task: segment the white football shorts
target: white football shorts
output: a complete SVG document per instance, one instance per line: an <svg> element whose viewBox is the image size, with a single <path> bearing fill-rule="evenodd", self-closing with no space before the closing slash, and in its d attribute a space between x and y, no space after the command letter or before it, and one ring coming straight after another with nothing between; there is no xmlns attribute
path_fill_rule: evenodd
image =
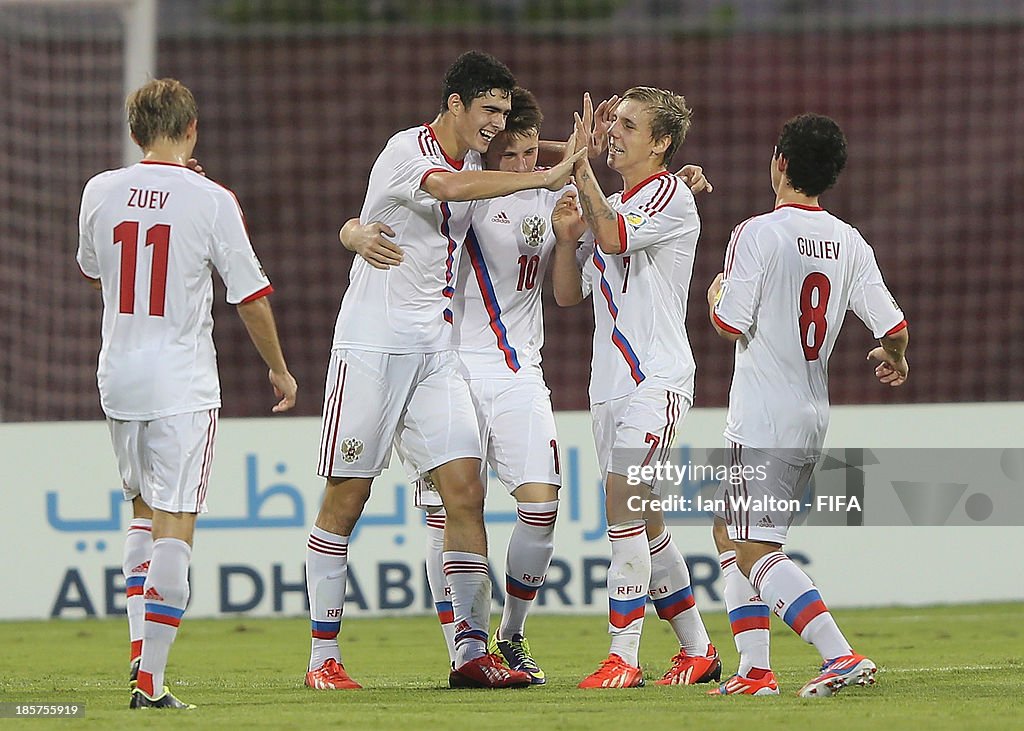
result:
<svg viewBox="0 0 1024 731"><path fill-rule="evenodd" d="M419 354L394 354L348 349L332 350L326 381L318 474L324 477L376 477L389 465L393 444L400 439L405 457L412 468L422 473L458 458L480 458L481 454L477 422L468 386L458 371L458 359L454 351Z"/></svg>
<svg viewBox="0 0 1024 731"><path fill-rule="evenodd" d="M627 395L591 406L593 429L598 460L603 474L612 473L630 477L641 467L667 463L679 429L690 407L690 400L685 394L666 388L661 384L644 381L636 390ZM655 495L660 495L664 481L655 479L649 486Z"/></svg>
<svg viewBox="0 0 1024 731"><path fill-rule="evenodd" d="M729 441L729 475L722 480L715 494L716 507L715 515L725 521L730 539L734 541L757 541L784 544L791 524L796 512L787 508L791 501L802 499L815 466L814 463L796 466L765 452Z"/></svg>
<svg viewBox="0 0 1024 731"><path fill-rule="evenodd" d="M185 413L147 421L125 421L109 418L107 422L122 482L124 499L130 501L140 495L151 508L171 513L205 513L207 488L213 459L219 408Z"/></svg>
<svg viewBox="0 0 1024 731"><path fill-rule="evenodd" d="M468 382L480 428L481 450L486 456L481 480L487 486L487 466L492 470L509 493L526 483L540 483L561 486L561 469L555 422L548 389L539 368L523 368L512 378L490 379L472 379ZM413 470L404 456L405 446L402 441L399 450L411 478L415 483L415 505L421 508L441 507L440 497L430 479Z"/></svg>

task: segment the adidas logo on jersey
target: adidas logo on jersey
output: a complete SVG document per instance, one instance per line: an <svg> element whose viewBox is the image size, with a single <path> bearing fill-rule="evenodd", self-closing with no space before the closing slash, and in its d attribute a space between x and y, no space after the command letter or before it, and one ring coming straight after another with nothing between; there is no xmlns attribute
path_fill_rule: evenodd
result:
<svg viewBox="0 0 1024 731"><path fill-rule="evenodd" d="M164 599L155 588L151 586L144 594L144 599L148 599L158 601L164 601Z"/></svg>
<svg viewBox="0 0 1024 731"><path fill-rule="evenodd" d="M757 527L766 528L776 528L768 515L764 515L757 523Z"/></svg>
<svg viewBox="0 0 1024 731"><path fill-rule="evenodd" d="M505 212L502 210L491 219L491 222L505 224L511 224L511 221Z"/></svg>

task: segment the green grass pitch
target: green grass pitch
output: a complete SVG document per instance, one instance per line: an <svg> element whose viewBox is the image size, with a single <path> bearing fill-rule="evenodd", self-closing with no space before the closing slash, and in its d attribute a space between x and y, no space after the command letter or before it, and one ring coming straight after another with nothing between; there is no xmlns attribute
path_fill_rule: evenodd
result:
<svg viewBox="0 0 1024 731"><path fill-rule="evenodd" d="M654 685L676 648L668 625L649 614L640 655L649 684L636 690L582 691L574 687L607 653L606 621L600 616L534 616L528 625L532 648L550 678L546 686L510 691L451 691L446 688L447 660L440 631L432 617L350 620L343 626L342 647L347 668L367 689L360 691L313 692L302 686L308 651L308 621L297 619L185 620L172 652L168 677L177 696L200 707L192 712L146 711L145 727L164 728L425 729L676 729L775 728L798 729L1018 729L1024 727L1024 603L836 611L838 620L854 646L880 665L876 687L847 689L834 698L809 700L795 697L796 690L817 671L817 653L773 618L772 658L782 691L781 697L706 697L706 687L662 687ZM125 728L141 712L128 710L126 622L112 620L0 623L0 702L86 703L84 720L0 720L0 727ZM728 673L735 669L736 655L724 613L705 616Z"/></svg>

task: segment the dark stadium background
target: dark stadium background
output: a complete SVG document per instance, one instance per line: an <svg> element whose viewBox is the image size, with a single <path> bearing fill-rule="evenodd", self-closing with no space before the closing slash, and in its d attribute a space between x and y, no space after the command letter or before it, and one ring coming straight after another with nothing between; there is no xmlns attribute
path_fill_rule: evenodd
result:
<svg viewBox="0 0 1024 731"><path fill-rule="evenodd" d="M725 17L693 27L672 23L657 3L637 3L648 15L559 23L510 15L496 23L427 27L384 19L365 27L346 22L293 24L239 15L240 3L185 3L209 17L194 26L168 17L158 43L157 75L177 77L193 89L201 106L198 154L211 177L234 189L244 207L255 247L277 291L271 298L291 367L301 384L299 414L318 415L334 322L352 258L336 241L339 225L359 211L371 162L392 132L433 118L440 99L440 76L457 53L477 47L497 55L536 93L546 114L545 139L565 136L584 89L599 99L638 83L683 92L695 111L693 128L673 164L701 163L717 189L697 199L703 224L689 303L688 328L697 363L696 406L726 404L732 353L707 325L704 292L719 267L732 226L773 206L767 166L776 133L786 117L807 110L832 115L849 138L850 161L836 189L822 199L827 208L857 226L875 249L879 264L911 325L911 382L893 393L874 383L864 357L873 340L857 322L846 329L830 361L833 403L1024 400L1024 35L1024 10L948 23L934 16L873 18L777 15L762 24ZM0 418L6 421L101 418L94 376L99 340L100 300L79 275L74 260L80 187L96 171L119 166L121 134L121 39L117 32L53 31L42 14L39 23L0 25L0 391ZM562 310L547 296L544 366L556 409L586 409L591 319L590 304ZM259 359L219 287L215 319L226 416L267 416L273 401ZM613 192L614 177L603 176L607 192Z"/></svg>

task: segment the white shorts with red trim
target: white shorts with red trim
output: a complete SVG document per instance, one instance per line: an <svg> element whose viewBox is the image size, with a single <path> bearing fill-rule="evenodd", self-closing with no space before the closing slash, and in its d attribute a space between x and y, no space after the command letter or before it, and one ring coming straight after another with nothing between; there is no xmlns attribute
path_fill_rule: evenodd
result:
<svg viewBox="0 0 1024 731"><path fill-rule="evenodd" d="M593 429L598 460L603 473L613 473L629 477L640 468L650 465L667 464L680 427L690 406L689 396L647 379L630 394L591 406ZM665 480L654 479L650 486L654 495L660 495Z"/></svg>
<svg viewBox="0 0 1024 731"><path fill-rule="evenodd" d="M722 480L714 496L717 505L723 506L725 510L716 510L715 515L725 521L730 539L734 541L757 541L784 544L791 524L796 512L785 508L793 501L803 498L815 464L794 465L763 451L737 444L729 441L729 476Z"/></svg>
<svg viewBox="0 0 1024 731"><path fill-rule="evenodd" d="M481 431L482 450L486 457L481 479L486 487L488 466L510 494L528 482L561 486L561 470L555 423L548 389L539 368L523 368L512 377L471 379L468 383ZM404 441L400 440L396 446L415 485L415 506L426 509L443 506L441 500L431 480L412 470L406 459Z"/></svg>
<svg viewBox="0 0 1024 731"><path fill-rule="evenodd" d="M219 408L179 414L147 421L125 421L108 418L107 422L122 482L124 500L129 501L139 496L152 508L171 513L207 513L206 496L213 459Z"/></svg>
<svg viewBox="0 0 1024 731"><path fill-rule="evenodd" d="M454 351L411 354L393 354L351 349L334 349L332 353L326 381L318 473L322 478L376 477L389 465L393 444L400 440L403 458L416 473L423 473L458 458L481 458L478 426L468 386L457 370L458 360Z"/></svg>

